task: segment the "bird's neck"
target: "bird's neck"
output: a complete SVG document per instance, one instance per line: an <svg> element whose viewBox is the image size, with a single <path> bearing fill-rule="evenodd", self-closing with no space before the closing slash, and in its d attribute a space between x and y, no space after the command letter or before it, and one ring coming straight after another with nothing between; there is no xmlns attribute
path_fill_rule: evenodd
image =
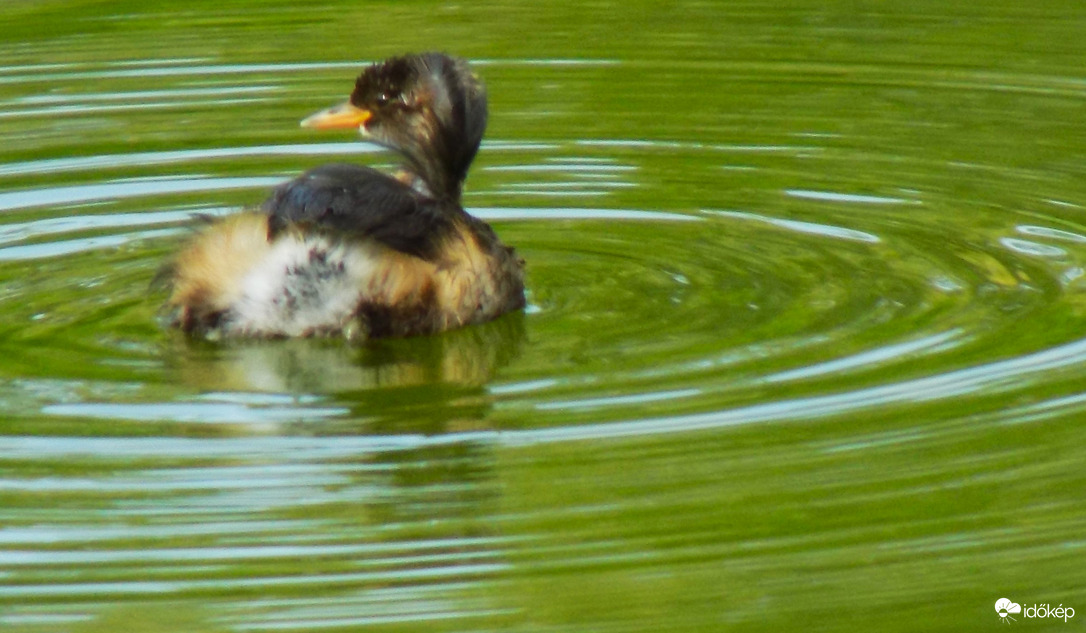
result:
<svg viewBox="0 0 1086 633"><path fill-rule="evenodd" d="M407 169L423 182L430 195L438 199L459 203L463 187L463 182L466 170L452 169L433 160L416 160L409 156Z"/></svg>

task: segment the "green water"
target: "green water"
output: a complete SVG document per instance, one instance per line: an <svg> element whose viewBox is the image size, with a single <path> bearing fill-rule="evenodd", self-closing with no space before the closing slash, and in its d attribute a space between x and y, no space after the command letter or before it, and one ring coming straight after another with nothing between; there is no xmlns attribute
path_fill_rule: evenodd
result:
<svg viewBox="0 0 1086 633"><path fill-rule="evenodd" d="M175 7L122 1L15 0L0 9L0 629L18 633L306 631L962 631L1001 628L995 600L1075 608L1073 619L1014 617L1021 630L1079 630L1086 613L1086 7L1081 2L942 2L428 3L188 2ZM350 137L299 129L301 117L344 98L362 64L394 53L437 48L469 57L489 87L492 121L464 200L528 260L529 310L496 322L437 337L349 346L337 340L202 344L159 329L154 316L163 296L147 288L161 262L183 242L191 213L223 214L261 201L271 186L323 161L389 165L393 158Z"/></svg>

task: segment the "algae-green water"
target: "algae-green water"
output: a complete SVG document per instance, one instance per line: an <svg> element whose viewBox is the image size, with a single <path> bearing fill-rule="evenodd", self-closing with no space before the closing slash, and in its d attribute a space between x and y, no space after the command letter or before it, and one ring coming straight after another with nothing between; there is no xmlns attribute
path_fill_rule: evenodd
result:
<svg viewBox="0 0 1086 633"><path fill-rule="evenodd" d="M16 0L0 5L0 630L20 633L347 631L894 631L1079 630L1086 612L1086 4L1068 1L738 2L187 2ZM529 309L494 322L435 337L351 345L339 340L200 342L159 328L155 271L187 239L195 214L222 215L260 202L271 187L323 161L392 166L396 158L350 135L300 129L299 119L346 97L360 68L390 55L432 48L468 57L489 88L491 122L463 200L527 259ZM993 605L1003 597L1022 607L1003 621Z"/></svg>

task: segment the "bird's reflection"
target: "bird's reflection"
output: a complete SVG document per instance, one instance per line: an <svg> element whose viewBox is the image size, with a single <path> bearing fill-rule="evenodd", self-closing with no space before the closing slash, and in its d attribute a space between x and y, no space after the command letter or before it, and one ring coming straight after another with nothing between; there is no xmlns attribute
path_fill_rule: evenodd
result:
<svg viewBox="0 0 1086 633"><path fill-rule="evenodd" d="M402 552L385 560L368 555L334 563L362 565L390 575L413 573L414 560L424 561L429 573L481 580L504 559L492 541L500 536L488 520L497 507L500 491L494 446L472 434L435 441L436 436L489 427L494 396L485 388L497 371L517 357L526 337L524 313L514 313L487 323L431 337L379 340L352 347L341 340L298 339L213 345L185 339L178 347L179 376L191 387L213 394L293 396L299 409L332 405L345 411L341 416L281 421L260 430L289 439L311 435L393 437L404 439L403 447L366 450L309 461L307 467L339 482L332 489L321 483L305 502L304 515L340 527L352 542L381 542ZM295 467L300 456L284 454L282 463ZM261 487L258 498L266 500L269 490ZM295 478L285 485L296 486L305 483ZM264 456L260 467L272 467Z"/></svg>
<svg viewBox="0 0 1086 633"><path fill-rule="evenodd" d="M342 398L364 397L373 406L383 398L364 396L368 391L394 399L393 391L423 388L432 391L478 388L488 382L498 370L517 356L525 338L524 314L517 312L494 321L435 336L400 339L373 340L362 345L349 345L338 339L293 339L216 344L185 340L178 355L180 380L184 383L202 391L250 391L270 393L333 395Z"/></svg>

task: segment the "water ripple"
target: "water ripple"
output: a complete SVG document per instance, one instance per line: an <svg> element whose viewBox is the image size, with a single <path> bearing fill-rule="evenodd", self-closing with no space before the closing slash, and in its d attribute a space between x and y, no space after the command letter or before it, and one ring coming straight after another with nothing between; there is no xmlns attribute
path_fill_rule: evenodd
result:
<svg viewBox="0 0 1086 633"><path fill-rule="evenodd" d="M701 212L720 216L764 222L772 225L791 230L841 239L872 243L877 243L881 241L878 236L858 230L815 223L775 218L771 218L748 212L734 211L705 210Z"/></svg>
<svg viewBox="0 0 1086 633"><path fill-rule="evenodd" d="M297 420L315 420L348 414L349 410L345 408L277 407L251 407L240 404L218 403L153 403L137 404L82 403L46 406L42 408L42 414L49 416L58 416L155 422L160 421L213 424L234 423L250 423L265 424Z"/></svg>
<svg viewBox="0 0 1086 633"><path fill-rule="evenodd" d="M39 160L7 163L0 166L0 176L8 176L102 169L202 161L212 159L277 156L323 156L371 154L383 151L379 146L369 143L353 141L347 142L249 146L245 147L219 147L183 150L88 156ZM488 141L483 144L483 149L497 151L520 151L550 149L552 145L540 143L525 143L505 141Z"/></svg>
<svg viewBox="0 0 1086 633"><path fill-rule="evenodd" d="M1073 72L1038 74L1012 69L1017 52L1002 48L1005 72L976 70L991 54L951 65L888 62L887 49L919 38L904 30L862 63L808 57L833 23L814 19L801 55L748 57L779 35L758 25L760 10L741 21L756 32L726 60L674 48L672 57L476 60L493 89L493 122L508 137L485 142L464 201L526 259L530 308L523 313L441 336L350 345L320 340L207 343L157 329L154 316L163 297L144 288L181 241L190 214L229 214L321 159L387 164L394 157L364 142L311 142L295 121L366 62L305 59L267 64L181 47L168 59L103 59L65 63L20 63L73 57L46 45L97 41L98 35L25 43L0 68L8 160L0 168L0 353L0 464L0 623L21 633L136 623L131 615L170 602L196 614L178 630L302 630L394 626L497 630L531 619L540 629L584 628L583 612L601 616L594 628L710 629L722 620L783 630L849 609L837 596L905 595L910 617L927 618L923 605L1004 573L1029 588L1078 573L1056 553L1081 550L1076 422L1085 411L1086 343L1078 326L1086 312L1086 242L1072 121L1086 86ZM216 17L170 12L102 17L127 23ZM725 584L734 609L682 609L697 622L672 616L675 604L717 604ZM796 568L817 569L818 596L796 587ZM880 596L870 609L884 622L903 613Z"/></svg>
<svg viewBox="0 0 1086 633"><path fill-rule="evenodd" d="M1019 390L1055 369L1086 364L1086 338L1065 345L1020 357L915 379L822 396L779 400L742 408L694 414L530 430L478 431L445 434L435 437L408 435L307 440L296 438L247 439L249 454L258 456L263 449L274 454L291 453L295 459L315 459L314 450L326 460L337 454L390 451L467 442L491 442L508 446L689 432L757 423L810 420L878 408L956 398L980 392L989 394ZM64 441L60 438L0 438L0 452L10 459L36 459L51 455L144 455L186 456L228 454L235 449L228 440L76 440ZM625 405L696 396L698 390L682 390L622 398L564 403L556 402L542 408L592 408L609 405ZM829 371L824 367L769 376L768 383L808 377ZM948 341L947 334L917 343L911 351ZM871 358L856 358L843 362L851 368Z"/></svg>
<svg viewBox="0 0 1086 633"><path fill-rule="evenodd" d="M0 193L0 211L39 206L52 206L81 203L98 200L130 198L143 196L247 188L269 188L283 181L279 178L256 177L214 178L185 178L155 179L143 181L110 182L97 184L64 186L51 188Z"/></svg>
<svg viewBox="0 0 1086 633"><path fill-rule="evenodd" d="M902 198L823 191L788 189L785 194L797 198L821 201L879 205L916 204L920 204L919 201Z"/></svg>

